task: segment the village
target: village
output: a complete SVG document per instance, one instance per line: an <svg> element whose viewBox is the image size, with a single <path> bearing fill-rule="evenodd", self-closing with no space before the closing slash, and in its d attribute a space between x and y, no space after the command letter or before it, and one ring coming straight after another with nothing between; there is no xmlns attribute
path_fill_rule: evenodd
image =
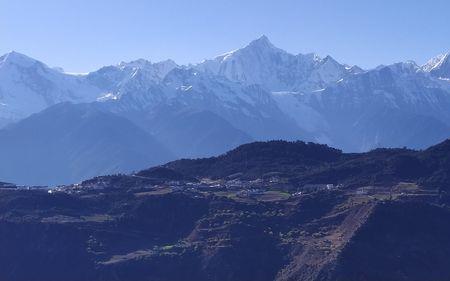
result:
<svg viewBox="0 0 450 281"><path fill-rule="evenodd" d="M174 193L187 193L196 196L214 195L227 198L238 201L247 202L261 201L266 202L277 201L310 195L314 193L339 192L352 197L355 202L384 201L392 200L413 201L419 201L436 202L441 195L437 190L431 189L425 189L414 183L408 183L404 182L396 184L392 186L364 186L357 188L349 188L341 184L331 183L322 183L295 185L280 177L274 176L270 177L249 180L245 180L238 178L217 179L203 178L197 181L191 181L171 180L158 183L151 182L146 182L149 178L139 177L139 184L120 185L120 188L124 188L138 196L153 196ZM65 185L54 187L33 187L6 185L4 187L26 190L43 190L51 194L62 192L68 194L99 193L104 193L110 190L114 190L118 188L105 178L105 180L98 179L94 181L71 185ZM130 178L130 180L135 176L131 175Z"/></svg>
<svg viewBox="0 0 450 281"><path fill-rule="evenodd" d="M320 183L295 185L281 177L273 176L249 180L244 180L237 177L229 177L225 179L217 179L203 178L197 181L170 180L156 183L150 178L132 175L128 175L130 184L121 184L119 188L125 188L137 196L151 196L175 193L189 193L195 196L201 196L210 194L243 202L262 201L276 201L305 196L315 193L339 191L352 197L354 202L385 201L391 200L436 202L442 194L434 189L425 189L414 183L403 182L390 186L364 186L357 188L349 188L341 184L331 183ZM109 181L113 176L106 176L102 181L102 176L95 180L72 185L63 185L54 187L42 186L23 186L6 183L0 183L0 189L7 190L40 190L52 194L60 192L68 194L101 193L118 188ZM133 179L139 179L139 184L133 184Z"/></svg>

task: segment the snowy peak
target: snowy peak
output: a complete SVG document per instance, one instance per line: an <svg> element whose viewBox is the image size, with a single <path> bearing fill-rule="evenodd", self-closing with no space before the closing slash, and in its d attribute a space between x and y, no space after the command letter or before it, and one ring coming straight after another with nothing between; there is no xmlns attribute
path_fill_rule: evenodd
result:
<svg viewBox="0 0 450 281"><path fill-rule="evenodd" d="M339 73L342 69L346 69L345 66L336 61L335 59L328 55L329 56L327 56L319 62L319 68L328 71L332 71L334 75L335 74L339 76L340 75Z"/></svg>
<svg viewBox="0 0 450 281"><path fill-rule="evenodd" d="M222 54L212 59L204 60L199 64L194 67L196 68L217 74L220 70L220 65L228 62L229 61L244 60L248 60L247 56L259 56L261 59L268 56L279 53L284 53L286 52L274 46L270 41L267 36L264 35L259 38L252 41L248 44L242 48Z"/></svg>
<svg viewBox="0 0 450 281"><path fill-rule="evenodd" d="M137 60L126 62L123 61L118 64L117 67L121 69L130 68L144 68L152 65L153 64L149 61L145 59L137 59Z"/></svg>
<svg viewBox="0 0 450 281"><path fill-rule="evenodd" d="M266 35L263 35L259 38L254 40L247 45L244 49L246 48L265 49L269 49L280 50L272 44Z"/></svg>
<svg viewBox="0 0 450 281"><path fill-rule="evenodd" d="M359 74L364 72L365 70L360 67L356 65L352 65L354 66L346 66L346 70L351 74Z"/></svg>
<svg viewBox="0 0 450 281"><path fill-rule="evenodd" d="M288 91L307 92L321 89L331 83L333 83L352 73L356 69L351 69L339 63L330 56L323 59L314 54L303 54L293 55L273 45L265 35L251 42L243 48L225 54L210 60L204 61L194 68L217 75L223 76L232 81L242 83L248 85L257 84L261 85L270 91Z"/></svg>
<svg viewBox="0 0 450 281"><path fill-rule="evenodd" d="M175 61L169 59L164 61L158 62L153 65L157 71L158 71L161 78L162 79L171 71L176 68L179 68L180 66L174 62Z"/></svg>
<svg viewBox="0 0 450 281"><path fill-rule="evenodd" d="M129 62L122 62L117 65L107 66L100 69L94 72L89 73L87 79L94 85L108 93L107 96L121 96L124 92L140 90L144 91L149 88L152 84L159 84L171 70L179 67L173 60L167 60L155 63L149 61L144 59L140 59Z"/></svg>
<svg viewBox="0 0 450 281"><path fill-rule="evenodd" d="M132 68L136 69L155 68L153 67L160 68L165 68L170 69L169 71L174 68L179 66L174 62L174 61L170 59L154 63L148 60L144 59L138 59L133 61L127 62L122 62L117 65L118 68L123 69Z"/></svg>
<svg viewBox="0 0 450 281"><path fill-rule="evenodd" d="M331 56L329 55L322 59L317 55L314 55L314 60L320 64L323 65L333 66L333 67L341 69L349 69L349 68L347 65L343 64L340 63ZM354 65L355 66L351 66L350 68L354 68L355 70L360 69L359 67Z"/></svg>
<svg viewBox="0 0 450 281"><path fill-rule="evenodd" d="M13 66L17 66L27 68L25 67L30 67L37 64L44 65L44 64L38 61L23 54L13 51L10 52L0 57L0 67Z"/></svg>
<svg viewBox="0 0 450 281"><path fill-rule="evenodd" d="M445 78L449 79L450 77L450 53L445 53L433 58L426 63L422 68L424 71L428 72L432 75L439 78Z"/></svg>
<svg viewBox="0 0 450 281"><path fill-rule="evenodd" d="M429 60L423 67L424 71L430 72L431 71L438 68L444 64L448 61L449 55L449 53L445 53L447 54L441 54Z"/></svg>
<svg viewBox="0 0 450 281"><path fill-rule="evenodd" d="M139 59L129 62L122 62L116 66L112 66L104 68L103 67L103 71L109 70L110 71L118 71L123 73L126 78L132 78L129 76L134 76L138 73L144 73L144 76L156 82L161 80L173 69L179 67L173 60L167 60L155 63L149 61L144 59Z"/></svg>
<svg viewBox="0 0 450 281"><path fill-rule="evenodd" d="M286 55L292 56L285 51L277 47L269 40L267 36L264 35L259 38L252 41L244 47L233 52L228 53L236 57L245 56L260 56L261 59L267 59L273 57L273 56Z"/></svg>
<svg viewBox="0 0 450 281"><path fill-rule="evenodd" d="M405 61L407 62L403 62L395 63L391 65L387 66L387 67L393 71L398 74L407 74L407 75L416 73L420 71L421 69L416 63L415 61Z"/></svg>
<svg viewBox="0 0 450 281"><path fill-rule="evenodd" d="M60 102L69 101L76 103L94 101L96 97L99 93L98 89L84 82L83 78L63 73L49 67L43 63L27 56L16 52L11 52L0 57L0 103L2 106L0 112L0 126L23 118L40 111L50 106Z"/></svg>
<svg viewBox="0 0 450 281"><path fill-rule="evenodd" d="M312 90L320 90L316 88L322 88L326 87L329 83L333 83L343 78L347 75L352 73L350 69L339 63L335 59L330 56L328 56L322 59L315 57L316 64L313 68L306 82L310 83ZM316 85L312 84L310 82L316 82Z"/></svg>
<svg viewBox="0 0 450 281"><path fill-rule="evenodd" d="M269 39L266 35L262 35L262 36L252 41L250 44L262 44L270 46L273 46Z"/></svg>

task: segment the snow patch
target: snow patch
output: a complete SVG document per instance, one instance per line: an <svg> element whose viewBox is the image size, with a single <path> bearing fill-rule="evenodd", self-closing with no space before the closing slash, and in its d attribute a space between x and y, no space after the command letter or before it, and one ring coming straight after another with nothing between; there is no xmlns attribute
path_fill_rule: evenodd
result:
<svg viewBox="0 0 450 281"><path fill-rule="evenodd" d="M112 93L107 93L97 98L97 101L101 101L114 100L118 100L118 96Z"/></svg>

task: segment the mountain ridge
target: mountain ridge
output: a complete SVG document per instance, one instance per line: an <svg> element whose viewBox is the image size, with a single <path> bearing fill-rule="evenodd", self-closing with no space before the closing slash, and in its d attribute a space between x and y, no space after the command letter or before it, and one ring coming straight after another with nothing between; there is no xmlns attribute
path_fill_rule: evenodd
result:
<svg viewBox="0 0 450 281"><path fill-rule="evenodd" d="M52 189L9 187L0 189L0 275L12 281L35 280L34 276L50 281L107 280L187 281L192 280L277 281L386 280L419 281L431 276L438 280L446 280L450 275L448 264L450 228L448 224L450 199L450 139L424 150L380 148L366 153L346 153L322 144L280 141L258 142L244 145L217 157L193 160L182 160L133 173L96 177L77 184L56 187Z"/></svg>

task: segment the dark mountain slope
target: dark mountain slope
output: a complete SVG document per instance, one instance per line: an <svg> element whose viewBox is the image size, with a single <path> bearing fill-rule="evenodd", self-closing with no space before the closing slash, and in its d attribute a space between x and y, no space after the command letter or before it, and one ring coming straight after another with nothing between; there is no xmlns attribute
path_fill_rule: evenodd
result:
<svg viewBox="0 0 450 281"><path fill-rule="evenodd" d="M277 141L267 142L259 142L241 146L221 156L203 159L189 160L180 160L169 163L164 166L184 174L199 177L225 178L238 173L242 179L254 179L262 177L267 174L279 173L295 184L316 183L326 183L343 184L348 186L377 185L389 184L393 182L410 181L420 182L427 186L447 189L450 183L450 153L449 140L423 151L418 151L406 149L378 149L365 153L343 153L327 146L310 143Z"/></svg>
<svg viewBox="0 0 450 281"><path fill-rule="evenodd" d="M0 208L0 263L0 276L6 280L118 280L181 281L196 280L203 281L218 280L241 281L260 280L264 281L361 280L420 280L424 277L433 276L433 280L446 280L450 273L446 265L450 247L449 230L446 224L450 215L445 207L413 202L362 201L360 197L340 192L321 192L274 202L246 202L208 194L174 192L166 194L146 193L127 188L113 191L106 188L95 192L81 189L79 194L49 193L40 191L1 191ZM25 270L16 270L18 265Z"/></svg>
<svg viewBox="0 0 450 281"><path fill-rule="evenodd" d="M348 281L359 280L380 280L393 281L408 280L412 281L429 280L450 280L450 269L446 260L450 253L450 227L447 222L450 214L448 209L422 204L396 203L394 204L381 204L345 247L335 266L336 270L321 280L344 280Z"/></svg>
<svg viewBox="0 0 450 281"><path fill-rule="evenodd" d="M275 172L287 173L291 175L297 172L303 172L307 169L324 165L338 160L342 155L341 151L329 147L325 145L315 144L311 143L279 141L271 141L267 142L257 142L243 145L225 154L215 157L203 159L174 161L165 165L167 167L178 171L185 174L217 178L222 178L237 173L243 173L246 178L253 178L262 176L264 173Z"/></svg>
<svg viewBox="0 0 450 281"><path fill-rule="evenodd" d="M449 139L441 143L433 146L425 150L420 154L419 158L422 162L426 164L427 169L428 173L428 177L424 180L430 184L437 186L439 186L443 184L447 185L446 190L450 190L450 139Z"/></svg>
<svg viewBox="0 0 450 281"><path fill-rule="evenodd" d="M327 146L300 142L273 141L247 144L218 157L194 160L181 160L128 175L101 176L74 185L45 190L0 189L0 279L12 281L94 280L159 281L252 281L405 280L449 280L450 271L447 265L450 252L450 230L448 226L450 198L446 193L450 153L449 140L423 151L400 149L378 149L364 154L346 154ZM317 183L308 189L306 183Z"/></svg>

